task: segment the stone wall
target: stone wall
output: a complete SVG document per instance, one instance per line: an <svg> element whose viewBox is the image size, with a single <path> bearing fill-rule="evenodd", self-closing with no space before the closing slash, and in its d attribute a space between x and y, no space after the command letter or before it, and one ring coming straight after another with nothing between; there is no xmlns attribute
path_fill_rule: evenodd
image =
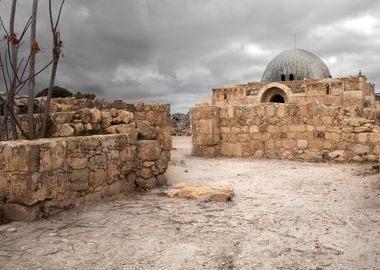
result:
<svg viewBox="0 0 380 270"><path fill-rule="evenodd" d="M292 103L297 104L311 102L318 102L322 104L326 104L340 106L351 106L362 105L363 103L372 104L375 102L374 87L373 83L368 82L365 76L356 76L354 77L332 78L299 80L295 81L285 81L269 83L255 82L222 87L213 89L212 96L212 105L221 107L226 106L257 104L270 102L272 97L279 94L283 97L286 103Z"/></svg>
<svg viewBox="0 0 380 270"><path fill-rule="evenodd" d="M192 154L198 156L214 156L218 155L242 157L269 158L312 161L318 162L323 161L331 161L344 162L377 161L380 154L380 129L378 116L378 112L369 108L357 108L350 110L341 107L320 105L316 103L309 103L304 105L267 103L263 104L240 106L227 106L222 108L215 106L209 106L197 107L190 110L193 138Z"/></svg>
<svg viewBox="0 0 380 270"><path fill-rule="evenodd" d="M0 209L3 215L3 219L20 220L34 220L58 208L64 208L103 197L131 190L136 187L143 188L151 188L159 184L165 184L166 179L164 175L168 164L168 157L162 149L158 140L137 140L137 133L105 135L44 139L30 141L16 141L0 143L1 160L0 165Z"/></svg>
<svg viewBox="0 0 380 270"><path fill-rule="evenodd" d="M63 208L111 195L128 191L134 188L152 188L156 186L165 184L166 179L164 174L167 168L172 146L170 131L170 105L158 104L128 104L121 102L92 101L68 99L53 100L52 107L54 112L50 115L49 134L52 138L29 141L24 140L16 141L0 142L0 208L2 215L0 219L21 220L34 220L49 213L54 209ZM22 125L27 129L26 116L19 116ZM36 114L37 129L40 125L40 116Z"/></svg>

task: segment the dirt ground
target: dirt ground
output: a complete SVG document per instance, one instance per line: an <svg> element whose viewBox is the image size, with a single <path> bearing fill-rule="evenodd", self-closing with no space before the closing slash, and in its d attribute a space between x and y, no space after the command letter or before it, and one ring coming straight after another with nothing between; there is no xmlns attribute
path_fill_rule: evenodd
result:
<svg viewBox="0 0 380 270"><path fill-rule="evenodd" d="M0 269L380 269L380 175L367 170L370 165L334 164L319 164L272 160L255 160L232 158L203 159L190 156L190 137L175 137L171 165L167 174L170 184L184 182L191 184L201 183L213 186L230 185L234 189L236 196L232 202L223 203L181 200L163 197L160 190L117 197L57 213L46 220L30 223L15 222L0 226Z"/></svg>

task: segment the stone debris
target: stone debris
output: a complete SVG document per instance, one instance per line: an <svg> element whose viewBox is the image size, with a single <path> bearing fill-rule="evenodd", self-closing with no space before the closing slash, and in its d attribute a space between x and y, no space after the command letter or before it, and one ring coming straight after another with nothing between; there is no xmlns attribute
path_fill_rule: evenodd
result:
<svg viewBox="0 0 380 270"><path fill-rule="evenodd" d="M171 135L176 136L191 136L190 123L190 121L189 114L176 113L171 115Z"/></svg>
<svg viewBox="0 0 380 270"><path fill-rule="evenodd" d="M184 183L180 183L167 190L165 193L169 198L176 198L194 200L208 201L223 202L231 201L234 196L234 192L232 188L227 186L221 186L216 188L205 185L201 185L189 186Z"/></svg>

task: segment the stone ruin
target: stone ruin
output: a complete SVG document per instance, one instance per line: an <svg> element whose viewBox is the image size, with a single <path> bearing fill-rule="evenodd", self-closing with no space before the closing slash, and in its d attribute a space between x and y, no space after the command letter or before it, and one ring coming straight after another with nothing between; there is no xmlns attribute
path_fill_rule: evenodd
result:
<svg viewBox="0 0 380 270"><path fill-rule="evenodd" d="M190 121L190 119L189 114L176 113L171 115L171 135L176 136L191 136Z"/></svg>
<svg viewBox="0 0 380 270"><path fill-rule="evenodd" d="M144 189L166 184L165 172L167 168L172 146L170 134L170 106L163 104L128 104L120 101L112 102L97 100L77 100L73 98L66 99L53 99L49 131L52 138L46 139L0 142L0 221L13 220L31 221L47 215L54 210L79 205L85 202L97 200L103 197L130 191L136 188ZM20 116L20 120L23 126L27 128L26 116ZM40 115L35 115L38 123Z"/></svg>
<svg viewBox="0 0 380 270"><path fill-rule="evenodd" d="M218 155L240 157L269 158L321 162L325 161L346 162L378 161L380 153L380 103L375 100L374 87L361 73L356 77L332 78L325 64L315 55L304 50L295 49L287 51L274 58L269 64L261 81L222 87L213 89L212 93L211 104L198 106L190 109L190 115L192 130L192 155L209 157Z"/></svg>

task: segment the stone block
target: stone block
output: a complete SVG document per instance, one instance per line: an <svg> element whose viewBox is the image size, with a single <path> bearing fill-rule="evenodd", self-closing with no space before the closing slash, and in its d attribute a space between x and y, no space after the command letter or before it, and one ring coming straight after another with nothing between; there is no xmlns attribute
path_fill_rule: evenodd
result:
<svg viewBox="0 0 380 270"><path fill-rule="evenodd" d="M53 171L58 169L62 167L64 163L64 161L66 154L66 143L62 140L49 140L49 142L45 144L41 144L40 149L40 171Z"/></svg>
<svg viewBox="0 0 380 270"><path fill-rule="evenodd" d="M157 183L157 179L153 177L151 178L145 179L141 177L137 177L136 182L136 183L139 188L146 189L151 189L155 187L156 187Z"/></svg>
<svg viewBox="0 0 380 270"><path fill-rule="evenodd" d="M337 142L341 140L341 134L337 133L325 133L325 139L333 142Z"/></svg>
<svg viewBox="0 0 380 270"><path fill-rule="evenodd" d="M218 155L220 146L218 145L209 146L203 145L195 145L193 144L191 152L191 155L201 157L214 157Z"/></svg>
<svg viewBox="0 0 380 270"><path fill-rule="evenodd" d="M155 165L158 169L160 173L161 173L165 172L168 166L168 159L166 153L163 151L162 151L159 156L157 160L155 161Z"/></svg>
<svg viewBox="0 0 380 270"><path fill-rule="evenodd" d="M242 155L242 149L241 144L225 143L221 143L220 148L220 153L225 156L230 156L241 157Z"/></svg>
<svg viewBox="0 0 380 270"><path fill-rule="evenodd" d="M146 121L137 121L137 125L138 137L139 139L148 140L152 140L156 138L157 137L157 133L154 127L150 126L149 121L144 120Z"/></svg>
<svg viewBox="0 0 380 270"><path fill-rule="evenodd" d="M161 148L159 142L155 140L141 140L143 141L138 141L138 148L137 146L138 154L138 158L143 161L152 161L156 160L159 156L161 152Z"/></svg>
<svg viewBox="0 0 380 270"><path fill-rule="evenodd" d="M88 182L91 187L95 188L103 186L106 182L107 176L106 171L103 169L96 169L89 174L89 177Z"/></svg>
<svg viewBox="0 0 380 270"><path fill-rule="evenodd" d="M85 169L81 169L75 170L69 175L70 186L70 190L75 191L83 191L88 190L89 186L89 171L86 167Z"/></svg>
<svg viewBox="0 0 380 270"><path fill-rule="evenodd" d="M371 133L370 132L369 137L368 141L372 143L380 143L380 132L375 132L377 133Z"/></svg>
<svg viewBox="0 0 380 270"><path fill-rule="evenodd" d="M197 130L199 134L220 134L219 124L217 119L200 119L197 123Z"/></svg>
<svg viewBox="0 0 380 270"><path fill-rule="evenodd" d="M73 154L68 154L66 158L66 163L73 169L83 169L87 167L88 163L88 157L83 153L71 153Z"/></svg>
<svg viewBox="0 0 380 270"><path fill-rule="evenodd" d="M20 204L12 203L1 203L0 206L0 210L3 214L6 220L8 220L30 222L38 220L42 215L42 214L38 205L29 206Z"/></svg>
<svg viewBox="0 0 380 270"><path fill-rule="evenodd" d="M296 144L299 149L304 149L308 147L308 141L303 139L298 139L300 140L297 140Z"/></svg>
<svg viewBox="0 0 380 270"><path fill-rule="evenodd" d="M119 110L117 116L112 120L117 122L114 123L122 123L127 124L131 123L134 119L134 116L132 112L127 111L123 110Z"/></svg>
<svg viewBox="0 0 380 270"><path fill-rule="evenodd" d="M211 106L204 106L200 107L190 108L190 118L192 122L195 121L202 119L219 119L219 115L220 109L219 107Z"/></svg>
<svg viewBox="0 0 380 270"><path fill-rule="evenodd" d="M361 133L357 134L357 136L358 142L362 143L366 143L368 139L368 133Z"/></svg>
<svg viewBox="0 0 380 270"><path fill-rule="evenodd" d="M157 186L167 186L167 178L165 174L159 174L161 175L157 175L156 178L157 182Z"/></svg>
<svg viewBox="0 0 380 270"><path fill-rule="evenodd" d="M366 145L358 144L357 143L354 147L354 152L357 156L358 155L368 154L370 150L370 147Z"/></svg>
<svg viewBox="0 0 380 270"><path fill-rule="evenodd" d="M192 141L196 144L209 145L207 146L217 145L220 141L220 135L210 134L200 134L197 136L193 136Z"/></svg>
<svg viewBox="0 0 380 270"><path fill-rule="evenodd" d="M73 136L75 131L73 127L72 127L67 123L65 123L58 127L58 128L57 132L53 134L53 137L66 137Z"/></svg>
<svg viewBox="0 0 380 270"><path fill-rule="evenodd" d="M113 196L118 194L123 193L129 190L131 190L130 189L127 183L123 181L117 181L113 183L108 185L105 185L102 191L101 192L103 196Z"/></svg>
<svg viewBox="0 0 380 270"><path fill-rule="evenodd" d="M329 153L328 152L328 157L333 160L335 159L346 160L347 158L347 156L346 151L342 150L337 150L333 151Z"/></svg>
<svg viewBox="0 0 380 270"><path fill-rule="evenodd" d="M259 127L256 125L252 125L251 127L250 125L249 132L252 133L258 133L259 131Z"/></svg>
<svg viewBox="0 0 380 270"><path fill-rule="evenodd" d="M293 125L289 127L289 131L294 132L304 132L306 129L305 125Z"/></svg>
<svg viewBox="0 0 380 270"><path fill-rule="evenodd" d="M40 146L29 142L21 141L19 142L8 142L4 149L2 153L2 160L4 164L4 171L9 172L33 172L39 170L40 156Z"/></svg>
<svg viewBox="0 0 380 270"><path fill-rule="evenodd" d="M43 201L50 198L50 188L48 184L46 179L42 179L40 173L13 173L8 176L8 185L7 200L8 202L25 204L26 205L32 205L40 201Z"/></svg>
<svg viewBox="0 0 380 270"><path fill-rule="evenodd" d="M8 189L8 183L7 174L5 172L1 172L0 170L0 201L5 201L3 200L7 197Z"/></svg>
<svg viewBox="0 0 380 270"><path fill-rule="evenodd" d="M150 168L144 168L146 167L142 168L140 172L140 176L145 179L151 178L153 176L152 172Z"/></svg>

